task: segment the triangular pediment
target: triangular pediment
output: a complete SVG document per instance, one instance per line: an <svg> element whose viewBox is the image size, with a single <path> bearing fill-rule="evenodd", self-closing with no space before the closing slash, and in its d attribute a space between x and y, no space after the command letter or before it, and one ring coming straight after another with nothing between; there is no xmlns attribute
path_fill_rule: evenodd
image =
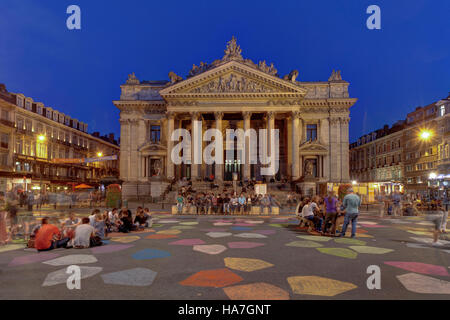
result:
<svg viewBox="0 0 450 320"><path fill-rule="evenodd" d="M152 143L153 142L145 142L145 143L138 147L138 151L141 152L155 152L162 151L166 152L167 149L164 145Z"/></svg>
<svg viewBox="0 0 450 320"><path fill-rule="evenodd" d="M316 141L308 141L302 144L301 143L299 150L302 152L323 153L327 153L328 151L327 147L323 145Z"/></svg>
<svg viewBox="0 0 450 320"><path fill-rule="evenodd" d="M301 88L291 81L287 81L255 69L237 61L230 61L205 72L174 84L160 91L162 97L167 98L181 96L193 96L204 95L208 96L217 94L233 96L233 95L272 94L281 94L290 97L294 97L303 98L307 91Z"/></svg>

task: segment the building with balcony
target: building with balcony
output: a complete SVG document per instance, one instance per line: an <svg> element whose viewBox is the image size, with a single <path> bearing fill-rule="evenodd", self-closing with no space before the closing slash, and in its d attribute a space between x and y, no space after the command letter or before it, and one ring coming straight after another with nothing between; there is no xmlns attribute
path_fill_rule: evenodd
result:
<svg viewBox="0 0 450 320"><path fill-rule="evenodd" d="M119 154L119 146L113 135L101 137L98 133L88 134L88 125L40 102L36 102L31 98L19 93L8 92L5 85L1 84L0 89L0 185L0 191L6 191L12 188L31 189L66 189L75 184L82 182L96 186L102 183L102 179L117 180L119 176L118 158ZM89 162L84 160L91 158L99 158L110 156L115 160Z"/></svg>
<svg viewBox="0 0 450 320"><path fill-rule="evenodd" d="M419 107L406 115L406 119L395 123L390 129L387 125L382 128L359 138L356 142L350 144L350 177L357 184L363 183L368 184L375 194L382 191L389 193L397 186L404 187L405 192L419 194L429 194L433 188L442 188L447 186L450 175L449 141L450 131L450 96L423 107Z"/></svg>

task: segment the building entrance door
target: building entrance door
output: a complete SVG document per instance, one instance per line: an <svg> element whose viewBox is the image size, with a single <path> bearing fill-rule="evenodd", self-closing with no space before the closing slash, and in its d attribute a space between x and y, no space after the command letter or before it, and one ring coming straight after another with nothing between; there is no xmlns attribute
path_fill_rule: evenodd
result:
<svg viewBox="0 0 450 320"><path fill-rule="evenodd" d="M224 171L224 180L227 181L233 181L233 173L236 173L238 176L238 180L241 180L242 176L242 164L240 159L239 161L238 155L242 152L239 150L235 149L233 150L226 150L225 153L224 160L225 158ZM228 158L227 156L228 153Z"/></svg>

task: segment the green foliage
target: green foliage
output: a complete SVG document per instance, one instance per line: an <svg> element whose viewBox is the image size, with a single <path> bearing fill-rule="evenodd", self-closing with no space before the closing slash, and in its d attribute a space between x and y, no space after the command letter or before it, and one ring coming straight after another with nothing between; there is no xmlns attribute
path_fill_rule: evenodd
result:
<svg viewBox="0 0 450 320"><path fill-rule="evenodd" d="M347 194L347 190L353 186L350 184L340 184L338 188L338 197L341 201Z"/></svg>
<svg viewBox="0 0 450 320"><path fill-rule="evenodd" d="M119 207L121 199L121 190L120 185L116 184L112 184L107 187L106 196L106 206L111 208L115 207Z"/></svg>

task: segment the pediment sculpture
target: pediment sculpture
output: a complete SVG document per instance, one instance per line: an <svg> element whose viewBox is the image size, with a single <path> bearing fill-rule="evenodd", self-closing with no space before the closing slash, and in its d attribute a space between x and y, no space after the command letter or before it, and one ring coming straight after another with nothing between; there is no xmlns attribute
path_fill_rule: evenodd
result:
<svg viewBox="0 0 450 320"><path fill-rule="evenodd" d="M271 88L257 82L241 76L233 74L228 75L230 76L220 77L202 86L195 88L190 91L192 93L204 93L239 92L257 93L258 92L274 92L275 90Z"/></svg>

